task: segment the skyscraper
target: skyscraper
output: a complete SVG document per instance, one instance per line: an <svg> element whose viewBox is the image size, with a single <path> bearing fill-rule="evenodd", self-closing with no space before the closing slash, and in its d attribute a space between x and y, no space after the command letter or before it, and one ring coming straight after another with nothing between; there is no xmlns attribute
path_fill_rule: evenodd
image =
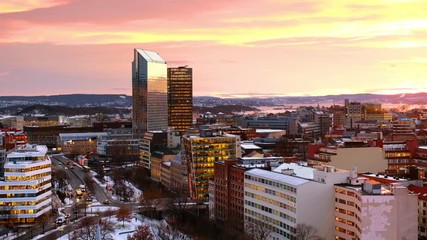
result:
<svg viewBox="0 0 427 240"><path fill-rule="evenodd" d="M167 100L167 63L160 57L158 53L141 49L134 49L134 59L132 63L132 85L133 107L133 117L132 130L134 136L137 137L142 138L146 131L156 131L166 129L168 124L167 109L168 105Z"/></svg>
<svg viewBox="0 0 427 240"><path fill-rule="evenodd" d="M168 75L168 85L167 83L168 91L168 126L174 127L176 131L185 132L188 128L192 127L192 68L187 68L187 66L181 66L183 67L172 68L168 68L167 77Z"/></svg>

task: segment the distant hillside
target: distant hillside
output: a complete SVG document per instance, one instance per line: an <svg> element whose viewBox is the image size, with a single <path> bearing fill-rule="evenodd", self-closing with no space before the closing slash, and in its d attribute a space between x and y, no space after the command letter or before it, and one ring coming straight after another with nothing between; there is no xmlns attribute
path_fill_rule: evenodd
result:
<svg viewBox="0 0 427 240"><path fill-rule="evenodd" d="M382 103L417 104L427 104L427 93L414 93L412 94L395 94L391 95L369 94L347 94L337 95L315 96L302 96L284 97L270 96L242 98L223 98L204 96L198 96L193 98L193 105L199 107L230 106L235 105L253 107L287 105L292 105L303 104L308 105L327 104L344 104L344 99L349 99L350 101ZM68 95L36 96L0 96L0 107L19 106L45 105L54 106L81 107L93 107L130 108L132 105L132 96L113 94L70 94Z"/></svg>
<svg viewBox="0 0 427 240"><path fill-rule="evenodd" d="M114 94L70 94L68 95L37 96L0 96L0 107L14 106L23 105L33 105L37 104L44 105L56 105L72 107L92 107L96 106L109 107L130 107L132 103L132 99L130 96Z"/></svg>
<svg viewBox="0 0 427 240"><path fill-rule="evenodd" d="M130 109L123 108L101 107L76 107L56 106L36 105L31 106L15 106L0 108L0 114L22 115L31 114L59 115L71 116L78 115L93 115L97 113L108 114L128 114L131 112Z"/></svg>
<svg viewBox="0 0 427 240"><path fill-rule="evenodd" d="M251 107L238 105L220 105L222 106L208 107L196 107L198 106L193 107L193 112L203 113L210 112L214 114L219 114L217 113L221 112L225 114L231 114L235 112L254 111L260 110L259 109Z"/></svg>

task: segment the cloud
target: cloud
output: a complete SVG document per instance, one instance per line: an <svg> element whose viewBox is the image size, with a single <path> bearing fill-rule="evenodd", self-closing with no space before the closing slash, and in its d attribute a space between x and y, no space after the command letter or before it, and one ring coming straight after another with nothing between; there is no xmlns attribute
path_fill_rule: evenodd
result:
<svg viewBox="0 0 427 240"><path fill-rule="evenodd" d="M9 75L11 73L7 71L0 71L0 78L3 77L5 77Z"/></svg>

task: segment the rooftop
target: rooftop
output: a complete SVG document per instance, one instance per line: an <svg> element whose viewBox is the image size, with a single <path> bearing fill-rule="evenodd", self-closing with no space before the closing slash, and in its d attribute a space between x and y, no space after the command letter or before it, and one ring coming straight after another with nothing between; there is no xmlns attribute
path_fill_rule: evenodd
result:
<svg viewBox="0 0 427 240"><path fill-rule="evenodd" d="M160 56L157 52L141 49L135 49L141 56L149 62L164 63L166 63Z"/></svg>
<svg viewBox="0 0 427 240"><path fill-rule="evenodd" d="M310 180L305 179L287 175L275 172L259 169L252 169L245 172L245 175L249 175L256 176L266 179L273 180L273 181L282 182L290 184L294 186L299 186L304 184L310 182Z"/></svg>

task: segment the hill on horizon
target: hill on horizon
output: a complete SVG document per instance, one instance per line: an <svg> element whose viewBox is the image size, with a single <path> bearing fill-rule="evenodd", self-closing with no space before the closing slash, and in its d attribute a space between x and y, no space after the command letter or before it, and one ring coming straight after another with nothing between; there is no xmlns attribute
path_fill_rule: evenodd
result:
<svg viewBox="0 0 427 240"><path fill-rule="evenodd" d="M362 102L385 103L418 104L427 104L427 92L422 92L418 93L392 94L387 95L363 93L361 94L346 94L336 95L314 96L300 96L278 97L280 96L264 97L232 98L224 98L208 96L193 96L193 106L210 107L224 105L239 105L251 107L266 106L274 106L286 104L302 104L315 105L325 103L331 103L343 105L345 99L352 101ZM124 94L65 94L63 95L39 96L0 96L0 107L40 105L78 107L99 107L130 108L132 105L132 97Z"/></svg>

